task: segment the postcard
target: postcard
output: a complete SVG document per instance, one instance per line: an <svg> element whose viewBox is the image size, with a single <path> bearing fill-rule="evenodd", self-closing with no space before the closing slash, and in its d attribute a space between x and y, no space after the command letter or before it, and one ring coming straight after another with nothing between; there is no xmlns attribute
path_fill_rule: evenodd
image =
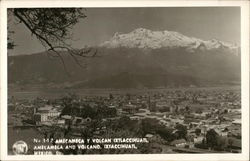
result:
<svg viewBox="0 0 250 161"><path fill-rule="evenodd" d="M104 1L27 1L1 1L1 139L1 160L243 160L249 160L249 1Z"/></svg>

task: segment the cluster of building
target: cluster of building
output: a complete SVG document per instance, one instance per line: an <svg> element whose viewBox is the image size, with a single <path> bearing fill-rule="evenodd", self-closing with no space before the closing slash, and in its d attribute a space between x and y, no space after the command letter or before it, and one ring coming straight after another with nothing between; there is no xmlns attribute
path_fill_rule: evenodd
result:
<svg viewBox="0 0 250 161"><path fill-rule="evenodd" d="M206 134L209 129L214 129L219 136L229 142L230 146L239 151L241 150L241 104L240 91L232 90L208 90L204 89L198 90L188 89L190 90L172 90L157 92L149 92L145 94L122 94L110 95L106 97L94 96L81 98L75 101L80 103L87 104L91 107L102 105L107 107L116 113L115 117L103 118L104 121L108 119L115 120L123 116L127 116L132 120L154 119L161 125L168 127L175 128L176 124L181 124L187 127L187 139L174 140L169 145L182 148L186 147L193 148L195 144L201 144L205 139ZM45 99L41 99L35 103L26 103L21 104L13 101L9 101L9 108L15 109L13 111L22 109L29 110L28 112L36 125L40 125L65 127L70 124L76 127L84 127L87 123L91 122L93 118L87 117L85 118L69 114L65 115L62 115L63 108L60 99L56 99L51 105L45 103L49 101ZM197 134L197 129L199 129L199 134ZM154 135L150 134L148 136L152 137Z"/></svg>
<svg viewBox="0 0 250 161"><path fill-rule="evenodd" d="M141 120L147 118L154 119L158 120L159 124L169 127L174 128L177 124L181 124L187 127L187 136L188 140L183 139L175 140L170 144L177 147L186 147L193 148L195 144L200 144L206 140L206 133L211 129L215 130L219 137L226 142L230 142L230 146L234 148L236 152L240 152L241 148L241 114L240 91L229 91L219 90L205 91L175 91L169 92L165 95L161 93L156 94L152 97L148 97L147 109L135 108L139 106L133 105L130 103L122 108L122 113L129 113L130 118L133 120ZM196 129L200 129L200 132L197 136ZM147 100L142 100L141 102L145 102Z"/></svg>

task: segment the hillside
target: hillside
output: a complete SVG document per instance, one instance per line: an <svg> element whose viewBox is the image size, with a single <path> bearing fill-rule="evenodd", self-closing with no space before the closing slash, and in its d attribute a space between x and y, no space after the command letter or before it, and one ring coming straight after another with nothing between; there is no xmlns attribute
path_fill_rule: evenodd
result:
<svg viewBox="0 0 250 161"><path fill-rule="evenodd" d="M236 82L240 82L240 56L232 55L225 53L189 53L184 50L180 49L171 50L167 49L156 49L149 52L136 49L117 48L112 49L98 48L98 56L81 62L86 64L86 68L80 68L70 57L65 54L65 59L67 72L64 70L62 65L58 59L54 60L49 59L45 53L23 56L17 56L9 57L8 64L8 78L10 83L21 84L60 84L67 83L74 88L76 87L89 88L113 88L160 87L176 86L203 85L220 84Z"/></svg>
<svg viewBox="0 0 250 161"><path fill-rule="evenodd" d="M64 87L71 88L150 88L184 86L205 86L227 84L239 84L241 75L240 62L240 48L235 45L217 40L203 40L186 36L176 32L168 31L152 31L140 28L126 34L117 33L108 40L95 47L98 52L97 56L89 59L79 59L84 68L79 67L75 61L65 52L61 52L65 61L66 67L66 71L59 59L51 59L46 52L42 53L28 55L12 56L8 56L8 83L20 86L41 84L45 86L64 88Z"/></svg>

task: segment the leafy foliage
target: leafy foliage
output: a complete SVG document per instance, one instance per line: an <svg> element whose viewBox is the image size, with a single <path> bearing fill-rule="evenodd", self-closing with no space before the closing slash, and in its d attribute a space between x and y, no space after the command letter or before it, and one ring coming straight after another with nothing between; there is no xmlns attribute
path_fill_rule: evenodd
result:
<svg viewBox="0 0 250 161"><path fill-rule="evenodd" d="M8 10L9 17L15 17L18 22L24 24L27 29L31 32L31 35L34 35L48 51L49 55L53 57L60 58L65 68L64 58L61 55L60 50L67 51L68 54L71 55L74 60L80 65L81 65L76 57L92 57L93 55L90 48L78 49L74 49L68 40L72 40L72 29L74 25L78 23L82 19L87 17L82 8L13 8ZM8 49L13 49L15 45L13 40L11 40L10 35L14 31L8 31Z"/></svg>
<svg viewBox="0 0 250 161"><path fill-rule="evenodd" d="M201 133L201 129L197 128L196 130L195 128L195 133L198 137Z"/></svg>
<svg viewBox="0 0 250 161"><path fill-rule="evenodd" d="M177 139L186 139L187 131L187 127L181 124L177 124L175 128L177 129L176 134Z"/></svg>
<svg viewBox="0 0 250 161"><path fill-rule="evenodd" d="M217 146L217 137L218 135L214 129L209 129L211 130L207 131L206 137L206 141L208 146L209 147L213 148Z"/></svg>

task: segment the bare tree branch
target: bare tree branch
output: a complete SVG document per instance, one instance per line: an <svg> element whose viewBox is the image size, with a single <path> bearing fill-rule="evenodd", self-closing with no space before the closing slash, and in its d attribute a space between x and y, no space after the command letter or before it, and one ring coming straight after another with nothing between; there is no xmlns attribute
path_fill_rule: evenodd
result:
<svg viewBox="0 0 250 161"><path fill-rule="evenodd" d="M97 50L93 51L92 48L74 49L68 42L71 38L71 31L74 25L79 22L80 19L87 18L84 12L84 9L78 8L14 8L12 10L14 17L16 17L19 22L24 24L28 28L32 35L34 35L49 52L46 54L50 54L54 58L60 58L65 70L66 68L63 56L61 55L61 51L66 51L80 67L83 67L79 61L78 57L83 58L90 58L97 55Z"/></svg>

